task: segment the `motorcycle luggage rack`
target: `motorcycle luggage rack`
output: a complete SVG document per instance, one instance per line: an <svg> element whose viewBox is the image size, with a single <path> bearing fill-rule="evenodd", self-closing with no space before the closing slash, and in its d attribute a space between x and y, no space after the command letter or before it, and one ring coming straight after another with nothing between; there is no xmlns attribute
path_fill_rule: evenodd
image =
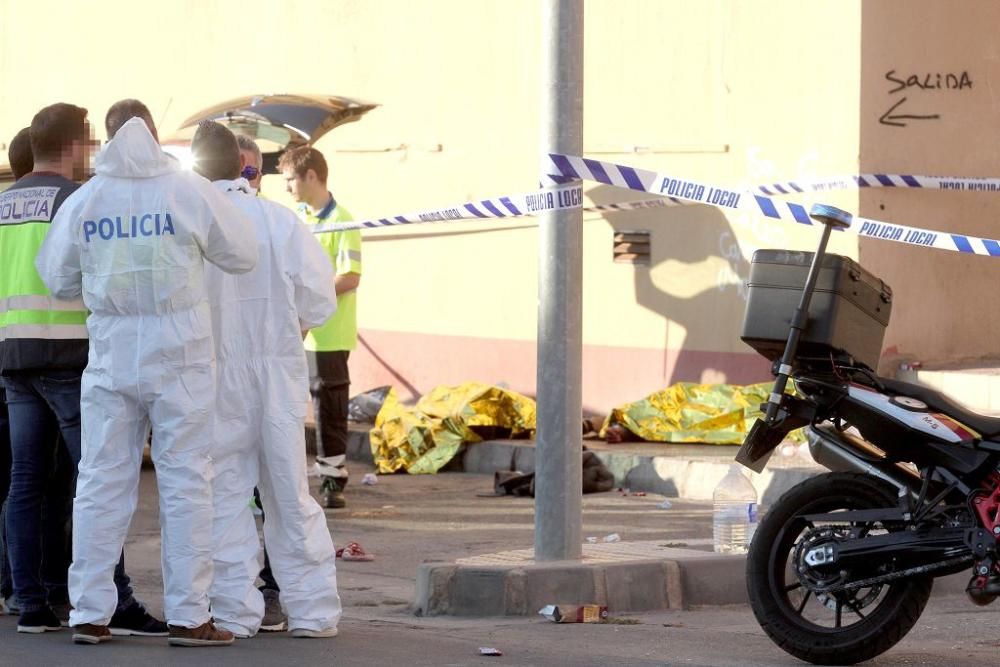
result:
<svg viewBox="0 0 1000 667"><path fill-rule="evenodd" d="M800 399L785 394L787 384L793 373L799 344L808 323L809 308L832 231L850 227L852 214L828 205L814 204L809 215L824 226L818 248L812 259L798 305L794 313L781 359L777 362L776 377L768 402L761 406L765 413L764 419L757 419L736 456L736 461L755 472L761 472L773 451L790 431L811 424L816 415L815 410Z"/></svg>
<svg viewBox="0 0 1000 667"><path fill-rule="evenodd" d="M781 409L783 396L789 379L793 371L793 366L801 338L808 324L809 306L811 302L822 263L832 231L836 228L843 229L850 227L852 215L845 211L828 205L814 204L810 211L810 217L823 225L823 230L817 250L814 254L798 305L793 315L786 344L781 358L772 392L767 402L764 422L769 427L775 426L783 415Z"/></svg>

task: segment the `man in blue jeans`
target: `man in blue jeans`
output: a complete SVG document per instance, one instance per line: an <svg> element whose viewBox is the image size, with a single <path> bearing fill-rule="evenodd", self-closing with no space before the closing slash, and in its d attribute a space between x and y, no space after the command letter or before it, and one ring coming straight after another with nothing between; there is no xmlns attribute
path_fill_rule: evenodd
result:
<svg viewBox="0 0 1000 667"><path fill-rule="evenodd" d="M61 620L68 618L67 570L71 559L70 547L67 532L68 508L72 500L72 475L74 468L66 447L59 444L58 455L49 468L51 472L42 508L43 543L41 573L50 605ZM9 423L6 405L6 395L0 382L0 599L0 610L10 614L20 614L13 591L13 585L6 543L5 517L6 513L5 503L10 487L11 455ZM22 128L11 141L8 150L8 160L16 181L33 171L33 157L30 146L30 128Z"/></svg>
<svg viewBox="0 0 1000 667"><path fill-rule="evenodd" d="M9 425L5 393L0 381L0 613L14 614L19 612L14 594L6 543L5 516L6 500L10 486L11 453L9 435ZM15 181L33 170L33 158L30 147L30 128L26 127L17 133L8 145L8 159Z"/></svg>
<svg viewBox="0 0 1000 667"><path fill-rule="evenodd" d="M11 477L5 520L14 591L21 609L17 632L40 633L61 629L60 620L51 609L53 580L57 588L67 580L58 556L65 549L76 473L81 454L80 409L80 382L89 351L83 303L54 300L38 275L33 263L56 211L85 177L92 141L85 109L60 103L41 110L32 121L29 136L34 162L33 170L0 195L0 382L5 390L10 429ZM150 616L133 596L122 558L115 573L119 605L110 626L115 634L167 635L166 625Z"/></svg>
<svg viewBox="0 0 1000 667"><path fill-rule="evenodd" d="M5 393L0 385L0 613L14 613L16 603L13 598L13 590L9 564L7 556L6 539L4 528L5 505L9 489L11 460L10 455L9 429L5 397Z"/></svg>

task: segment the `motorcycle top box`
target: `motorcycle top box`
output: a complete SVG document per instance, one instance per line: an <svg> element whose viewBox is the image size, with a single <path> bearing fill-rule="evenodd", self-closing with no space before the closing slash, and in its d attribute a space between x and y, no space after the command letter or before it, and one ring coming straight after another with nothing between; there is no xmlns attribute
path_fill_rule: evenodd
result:
<svg viewBox="0 0 1000 667"><path fill-rule="evenodd" d="M850 355L857 362L874 370L877 366L892 307L892 290L887 284L847 257L829 254L823 256L815 288L810 305L808 323L799 343L797 357L828 357L831 353ZM753 254L748 285L748 297L741 339L771 361L781 359L788 337L789 327L804 286L814 253L785 250L762 249Z"/></svg>

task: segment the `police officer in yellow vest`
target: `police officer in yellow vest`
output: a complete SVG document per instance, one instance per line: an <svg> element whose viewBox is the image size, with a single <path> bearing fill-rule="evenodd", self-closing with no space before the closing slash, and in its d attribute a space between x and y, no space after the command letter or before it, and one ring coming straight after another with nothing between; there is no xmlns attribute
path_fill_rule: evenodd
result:
<svg viewBox="0 0 1000 667"><path fill-rule="evenodd" d="M361 236L358 230L319 234L318 239L328 254L334 267L337 311L323 326L310 330L305 340L310 369L310 385L317 425L317 459L320 472L324 477L322 489L324 505L329 508L346 507L343 490L348 478L345 465L347 441L347 413L349 390L348 358L357 341L356 292L361 276ZM315 148L306 146L286 151L279 160L279 168L286 181L288 192L301 204L300 215L307 225L352 221L352 216L334 198L327 186L328 168L323 155Z"/></svg>

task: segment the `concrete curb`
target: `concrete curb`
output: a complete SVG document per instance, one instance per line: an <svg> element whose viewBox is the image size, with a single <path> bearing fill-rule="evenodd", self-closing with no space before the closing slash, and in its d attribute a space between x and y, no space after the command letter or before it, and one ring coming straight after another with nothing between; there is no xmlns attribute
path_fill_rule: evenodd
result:
<svg viewBox="0 0 1000 667"><path fill-rule="evenodd" d="M533 616L546 604L596 604L608 606L609 613L636 612L663 610L685 610L697 607L748 604L745 580L745 557L685 551L674 558L621 562L566 561L499 566L465 565L450 563L424 563L418 570L413 609L417 616L447 615L475 617L492 616ZM934 596L963 594L968 578L964 573L935 580Z"/></svg>
<svg viewBox="0 0 1000 667"><path fill-rule="evenodd" d="M735 460L736 447L708 445L666 445L646 444L609 446L589 441L585 443L615 475L616 486L690 500L711 500L713 490ZM465 446L448 470L489 474L502 470L518 470L527 473L535 471L535 452L533 440L495 440ZM775 457L762 474L751 475L761 505L766 507L795 485L824 470L810 461L784 461ZM370 445L369 425L350 424L348 459L374 464ZM307 424L307 450L315 453L315 432L313 424Z"/></svg>
<svg viewBox="0 0 1000 667"><path fill-rule="evenodd" d="M422 616L444 615L463 616L532 616L546 604L599 604L608 606L610 612L633 611L647 611L684 608L681 589L673 562L645 561L629 563L601 563L553 562L509 568L428 564L421 565L417 574L415 613Z"/></svg>

